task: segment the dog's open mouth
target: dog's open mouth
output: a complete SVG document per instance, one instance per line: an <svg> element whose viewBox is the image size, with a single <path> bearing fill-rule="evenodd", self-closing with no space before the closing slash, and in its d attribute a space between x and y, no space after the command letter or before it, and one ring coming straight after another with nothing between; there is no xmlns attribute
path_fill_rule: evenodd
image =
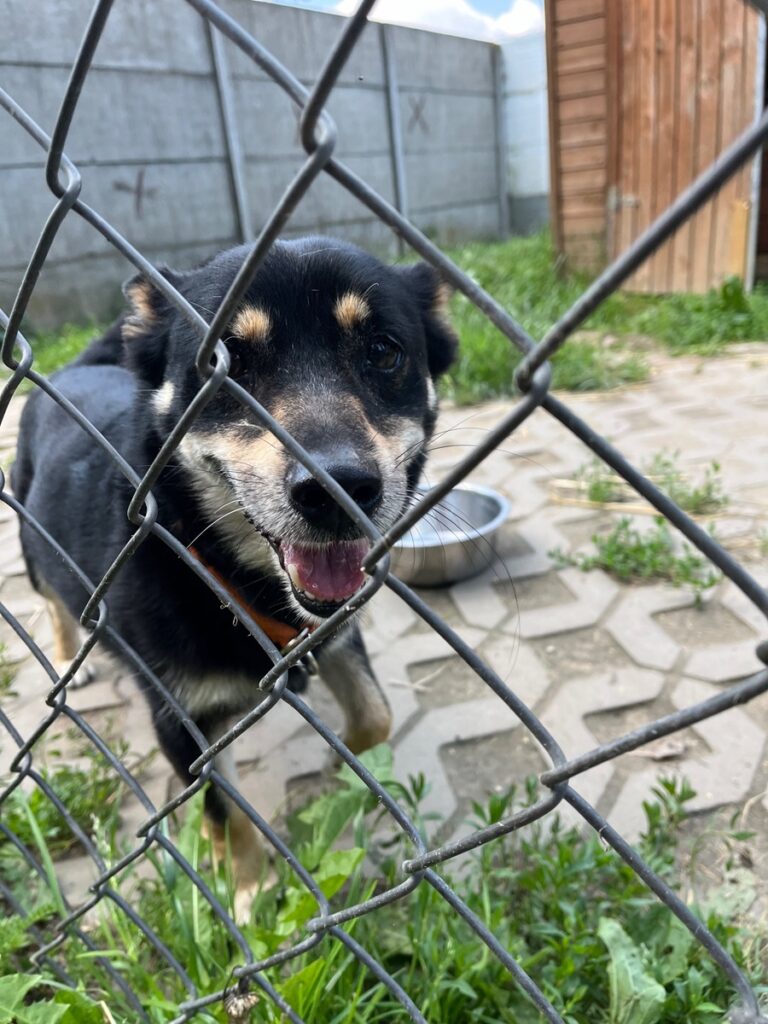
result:
<svg viewBox="0 0 768 1024"><path fill-rule="evenodd" d="M282 540L277 547L280 561L290 580L295 596L308 611L326 616L353 596L364 583L366 576L361 565L371 546L366 539L345 542L334 542L321 546L297 545Z"/></svg>

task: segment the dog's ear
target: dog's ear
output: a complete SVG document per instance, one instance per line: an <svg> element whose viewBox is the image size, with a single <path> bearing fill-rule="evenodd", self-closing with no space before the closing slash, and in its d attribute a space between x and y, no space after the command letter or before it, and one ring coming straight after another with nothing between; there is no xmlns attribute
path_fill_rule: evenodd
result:
<svg viewBox="0 0 768 1024"><path fill-rule="evenodd" d="M122 320L122 335L124 342L124 357L126 365L152 386L158 387L163 381L166 359L166 346L172 306L152 281L143 274L138 274L124 284L123 293L128 302L129 311ZM181 277L165 266L159 266L157 271L172 284L177 287Z"/></svg>
<svg viewBox="0 0 768 1024"><path fill-rule="evenodd" d="M414 265L402 268L401 272L409 289L415 295L421 311L427 344L428 363L431 376L436 379L450 367L456 357L458 346L458 337L448 319L448 304L453 291L432 266L423 261Z"/></svg>

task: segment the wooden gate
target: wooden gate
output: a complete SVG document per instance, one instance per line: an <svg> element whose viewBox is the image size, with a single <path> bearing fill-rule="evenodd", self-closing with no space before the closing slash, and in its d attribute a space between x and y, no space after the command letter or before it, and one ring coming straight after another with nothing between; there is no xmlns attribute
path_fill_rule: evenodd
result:
<svg viewBox="0 0 768 1024"><path fill-rule="evenodd" d="M593 270L623 251L714 158L753 121L762 105L761 91L765 44L762 18L742 0L547 0L554 238L573 265ZM626 287L640 291L706 291L735 273L751 284L757 215L756 168L749 164L734 177L635 274ZM598 164L574 174L581 153L600 157ZM587 74L580 56L593 58ZM594 143L604 141L600 154Z"/></svg>

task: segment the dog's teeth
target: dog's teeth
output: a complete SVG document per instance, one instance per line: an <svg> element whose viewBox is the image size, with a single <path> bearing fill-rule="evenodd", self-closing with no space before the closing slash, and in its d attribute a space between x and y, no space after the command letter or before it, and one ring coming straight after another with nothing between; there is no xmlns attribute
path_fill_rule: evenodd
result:
<svg viewBox="0 0 768 1024"><path fill-rule="evenodd" d="M297 594L310 598L311 596L302 584L298 568L295 564L291 563L286 567L286 571Z"/></svg>
<svg viewBox="0 0 768 1024"><path fill-rule="evenodd" d="M297 591L303 592L304 589L301 583L298 567L294 564L290 564L285 568L293 585Z"/></svg>

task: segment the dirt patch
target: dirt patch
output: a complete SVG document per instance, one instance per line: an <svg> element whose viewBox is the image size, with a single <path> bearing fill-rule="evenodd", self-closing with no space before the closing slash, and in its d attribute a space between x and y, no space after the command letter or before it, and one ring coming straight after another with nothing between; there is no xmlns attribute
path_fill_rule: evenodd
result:
<svg viewBox="0 0 768 1024"><path fill-rule="evenodd" d="M456 703L488 696L490 692L488 687L469 667L462 659L451 657L408 668L408 675L420 706L426 709L443 707Z"/></svg>
<svg viewBox="0 0 768 1024"><path fill-rule="evenodd" d="M573 675L593 674L609 668L628 666L632 663L625 653L607 632L600 629L590 628L531 641L532 648L552 678L558 681L564 681Z"/></svg>
<svg viewBox="0 0 768 1024"><path fill-rule="evenodd" d="M655 764L661 772L666 764L672 769L683 761L705 757L709 752L709 747L692 728L643 746L637 750L622 756L619 767L626 772L644 770ZM586 717L586 723L600 745L607 743L658 718L672 709L659 703L615 711L597 712Z"/></svg>
<svg viewBox="0 0 768 1024"><path fill-rule="evenodd" d="M768 929L768 812L757 802L749 801L744 809L735 813L732 807L701 815L689 816L680 826L679 866L681 875L686 876L698 900L705 904L713 900L738 901L747 929L751 931L748 923L757 921L764 935ZM743 833L736 839L733 833Z"/></svg>
<svg viewBox="0 0 768 1024"><path fill-rule="evenodd" d="M754 636L751 630L722 605L710 601L699 607L693 606L660 613L654 617L658 624L676 641L684 647L695 647L705 644L738 642L748 640Z"/></svg>
<svg viewBox="0 0 768 1024"><path fill-rule="evenodd" d="M503 793L513 784L517 786L519 798L524 794L524 784L527 777L540 773L547 765L535 741L523 729L519 728L491 736L459 743L451 743L441 748L440 756L454 794L458 802L458 808L447 824L450 830L472 815L472 801L483 803L493 794Z"/></svg>

